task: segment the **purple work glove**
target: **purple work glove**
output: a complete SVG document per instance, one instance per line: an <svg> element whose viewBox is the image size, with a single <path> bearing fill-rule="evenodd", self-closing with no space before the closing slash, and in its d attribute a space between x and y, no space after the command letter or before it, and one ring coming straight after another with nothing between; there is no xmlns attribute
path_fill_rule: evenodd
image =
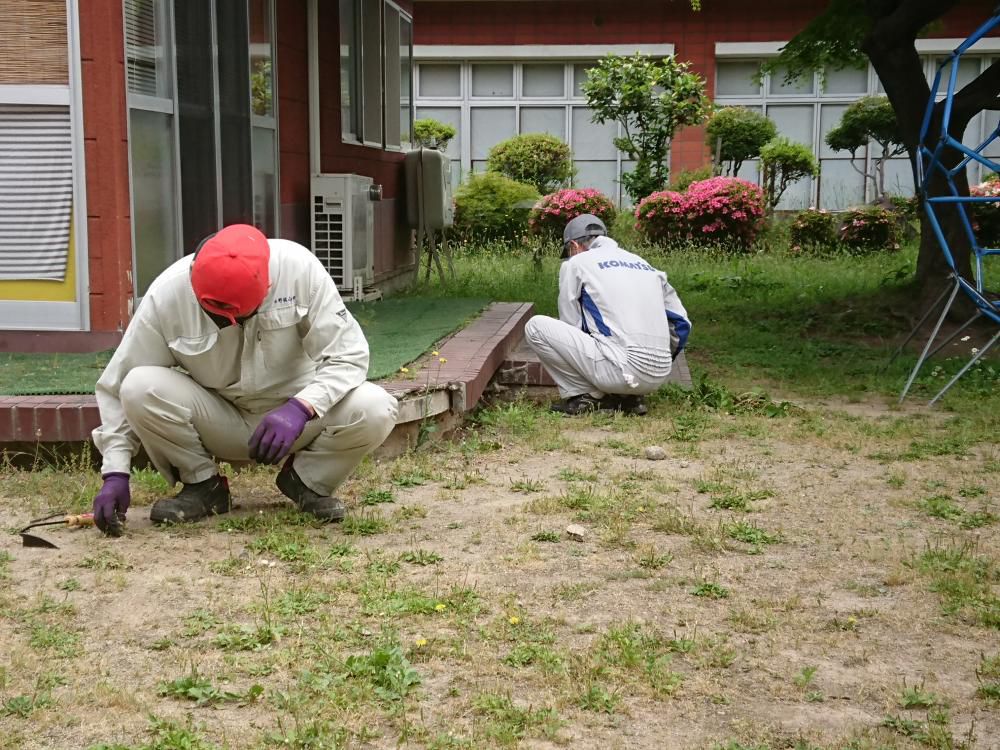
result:
<svg viewBox="0 0 1000 750"><path fill-rule="evenodd" d="M93 513L96 526L104 533L111 536L120 536L122 532L122 525L130 504L129 474L113 472L103 475L104 483L101 489L95 497L93 505Z"/></svg>
<svg viewBox="0 0 1000 750"><path fill-rule="evenodd" d="M295 442L302 433L306 424L313 416L303 403L294 398L288 400L285 404L267 413L258 425L249 442L249 456L260 463L269 464L277 463L288 454Z"/></svg>

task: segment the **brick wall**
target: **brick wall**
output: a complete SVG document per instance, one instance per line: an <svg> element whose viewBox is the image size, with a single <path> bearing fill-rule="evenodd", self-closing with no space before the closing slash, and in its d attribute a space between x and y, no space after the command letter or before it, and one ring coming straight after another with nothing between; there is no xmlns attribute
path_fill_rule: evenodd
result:
<svg viewBox="0 0 1000 750"><path fill-rule="evenodd" d="M89 0L80 6L80 17L85 155L87 194L91 329L104 332L122 330L127 323L133 287L131 276L132 259L123 29L121 0Z"/></svg>
<svg viewBox="0 0 1000 750"><path fill-rule="evenodd" d="M416 0L415 44L424 45L626 44L674 44L677 59L691 61L693 70L706 78L708 92L714 91L715 42L757 42L786 41L798 32L828 4L823 0L775 0L754 4L739 0L704 0L702 11L692 11L688 0L642 0L612 4L593 0L574 2L543 0L532 2L423 2ZM987 2L966 2L946 17L934 37L964 37L989 16L993 5ZM701 128L689 128L678 133L672 147L672 168L687 169L703 165L709 159Z"/></svg>

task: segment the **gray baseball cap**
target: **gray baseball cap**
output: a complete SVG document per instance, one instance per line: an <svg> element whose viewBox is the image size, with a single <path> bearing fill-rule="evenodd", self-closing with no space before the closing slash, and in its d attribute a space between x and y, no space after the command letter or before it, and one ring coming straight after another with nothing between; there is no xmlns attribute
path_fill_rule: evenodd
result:
<svg viewBox="0 0 1000 750"><path fill-rule="evenodd" d="M564 230L563 239L563 252L562 257L567 257L567 251L566 245L572 240L578 240L600 236L607 236L607 228L601 219L594 215L590 214L581 214L568 222Z"/></svg>

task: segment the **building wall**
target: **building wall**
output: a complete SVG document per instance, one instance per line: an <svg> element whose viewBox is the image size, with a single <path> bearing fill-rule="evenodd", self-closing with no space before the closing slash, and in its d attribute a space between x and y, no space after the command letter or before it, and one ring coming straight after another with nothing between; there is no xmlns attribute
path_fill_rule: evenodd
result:
<svg viewBox="0 0 1000 750"><path fill-rule="evenodd" d="M824 1L771 0L765 7L738 0L705 0L701 11L693 11L687 0L668 2L643 0L613 4L592 0L571 3L554 0L527 2L446 2L416 0L415 45L470 45L674 43L676 58L692 62L692 70L706 78L708 92L714 91L715 42L761 42L789 40L828 4ZM674 170L697 168L708 161L702 128L687 128L676 135L672 147L671 163ZM989 16L992 6L985 2L964 3L947 17L933 36L964 37Z"/></svg>
<svg viewBox="0 0 1000 750"><path fill-rule="evenodd" d="M87 189L91 331L110 332L123 330L129 319L133 295L127 124L122 5L121 0L88 0L80 6L81 48L83 87L84 129Z"/></svg>
<svg viewBox="0 0 1000 750"><path fill-rule="evenodd" d="M334 3L319 3L319 31L320 170L326 173L351 173L369 176L383 188L383 198L374 205L375 236L374 241L374 263L376 280L390 277L400 270L408 270L412 262L412 234L406 223L403 153L389 151L343 142L340 105L340 32L338 4ZM412 14L412 3L400 3L404 10Z"/></svg>

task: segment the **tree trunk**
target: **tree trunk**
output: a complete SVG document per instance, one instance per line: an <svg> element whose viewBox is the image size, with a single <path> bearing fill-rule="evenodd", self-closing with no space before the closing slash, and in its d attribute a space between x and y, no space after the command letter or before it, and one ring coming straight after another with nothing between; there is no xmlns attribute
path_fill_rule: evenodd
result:
<svg viewBox="0 0 1000 750"><path fill-rule="evenodd" d="M911 164L915 164L924 112L931 94L920 59L914 45L914 37L896 18L877 18L863 46L885 89L896 115ZM921 206L921 239L915 279L920 289L918 299L921 304L938 294L950 270L925 212ZM967 274L971 269L971 248L957 209L948 207L937 211L942 230L949 243L952 254L960 271ZM943 177L935 177L928 186L928 195L935 196L950 193ZM929 142L935 142L940 135L939 115L932 124L928 137ZM959 139L969 119L955 118L951 127L953 135L959 127ZM968 193L967 179L963 173L956 177L956 185L961 192ZM960 155L954 152L948 160L952 166L960 161Z"/></svg>

